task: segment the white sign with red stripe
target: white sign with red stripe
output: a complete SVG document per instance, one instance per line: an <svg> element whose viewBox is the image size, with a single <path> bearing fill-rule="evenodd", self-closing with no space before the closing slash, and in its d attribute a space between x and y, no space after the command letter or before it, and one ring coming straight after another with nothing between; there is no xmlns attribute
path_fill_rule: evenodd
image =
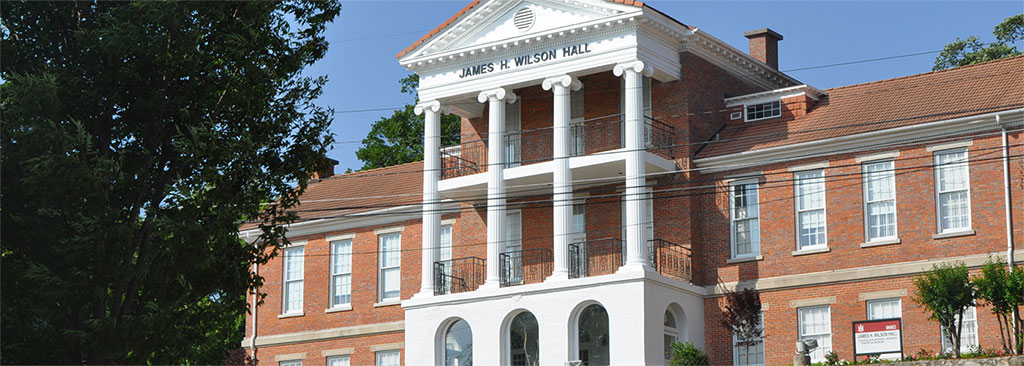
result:
<svg viewBox="0 0 1024 366"><path fill-rule="evenodd" d="M884 320L860 321L853 323L854 337L854 346L855 354L859 355L863 355L887 353L902 353L902 328L901 319L886 319Z"/></svg>

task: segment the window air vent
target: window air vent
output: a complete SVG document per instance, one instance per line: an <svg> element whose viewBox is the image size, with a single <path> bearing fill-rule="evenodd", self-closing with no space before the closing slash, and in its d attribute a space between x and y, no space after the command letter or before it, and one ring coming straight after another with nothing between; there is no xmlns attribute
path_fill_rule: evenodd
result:
<svg viewBox="0 0 1024 366"><path fill-rule="evenodd" d="M515 12L513 19L515 27L519 30L524 32L530 29L534 23L535 17L534 12L529 8L525 7Z"/></svg>

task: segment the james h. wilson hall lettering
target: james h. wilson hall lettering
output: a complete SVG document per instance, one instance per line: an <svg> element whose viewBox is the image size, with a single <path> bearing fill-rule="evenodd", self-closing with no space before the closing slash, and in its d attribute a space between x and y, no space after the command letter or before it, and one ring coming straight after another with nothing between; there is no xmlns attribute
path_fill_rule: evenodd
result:
<svg viewBox="0 0 1024 366"><path fill-rule="evenodd" d="M591 52L590 43L584 43L565 47L558 49L553 49L502 60L467 67L462 69L459 74L459 78L463 78L490 73L499 70L506 70L529 65L555 60L559 58L566 58Z"/></svg>

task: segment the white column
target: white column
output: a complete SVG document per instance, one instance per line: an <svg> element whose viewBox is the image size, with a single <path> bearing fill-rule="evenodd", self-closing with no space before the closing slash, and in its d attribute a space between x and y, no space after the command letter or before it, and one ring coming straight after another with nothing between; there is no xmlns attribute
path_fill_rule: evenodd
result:
<svg viewBox="0 0 1024 366"><path fill-rule="evenodd" d="M478 102L489 102L488 129L488 145L487 176L488 180L487 197L487 249L486 268L487 272L486 281L481 287L500 287L500 279L499 254L503 252L505 247L505 235L506 195L503 175L504 163L504 146L503 142L505 123L505 103L514 103L517 95L504 88L497 88L481 92L478 96Z"/></svg>
<svg viewBox="0 0 1024 366"><path fill-rule="evenodd" d="M564 75L545 79L542 83L543 90L552 90L554 95L553 106L553 257L553 273L547 280L563 280L569 278L568 263L568 247L570 243L572 226L573 191L571 170L569 164L571 137L569 122L571 117L571 111L570 90L578 90L583 86L578 80L568 75Z"/></svg>
<svg viewBox="0 0 1024 366"><path fill-rule="evenodd" d="M643 133L644 129L643 102L643 77L653 75L653 69L642 61L633 61L616 65L613 69L614 75L624 77L625 81L625 104L622 109L625 116L625 143L626 157L625 197L626 215L625 219L627 252L626 264L621 270L645 270L650 269L648 258L646 231L644 227L646 199L644 150L645 146Z"/></svg>
<svg viewBox="0 0 1024 366"><path fill-rule="evenodd" d="M422 222L422 258L421 289L416 297L433 296L434 287L433 266L438 259L440 244L440 226L441 218L438 188L438 183L440 176L440 120L441 106L438 101L428 101L416 105L414 109L415 114L425 113L423 185Z"/></svg>

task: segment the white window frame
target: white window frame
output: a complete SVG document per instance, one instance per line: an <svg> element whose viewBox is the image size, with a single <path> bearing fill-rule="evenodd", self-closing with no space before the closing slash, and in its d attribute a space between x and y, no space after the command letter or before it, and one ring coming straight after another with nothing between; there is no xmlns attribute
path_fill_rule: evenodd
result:
<svg viewBox="0 0 1024 366"><path fill-rule="evenodd" d="M350 355L338 355L334 356L330 356L326 358L326 366L334 366L331 361L338 361L343 366L350 366L351 362Z"/></svg>
<svg viewBox="0 0 1024 366"><path fill-rule="evenodd" d="M972 230L973 225L971 203L971 194L969 156L968 148L958 148L935 151L933 153L934 169L936 222L938 234L965 232ZM958 228L947 228L943 227L942 206L941 198L943 194L962 191L966 192L967 218L967 223L966 227ZM945 166L955 166L963 164L965 185L964 189L959 190L941 191L940 172ZM939 156L942 155L961 152L964 154L964 161L960 163L945 164L939 165Z"/></svg>
<svg viewBox="0 0 1024 366"><path fill-rule="evenodd" d="M747 258L752 258L760 255L760 211L759 202L760 198L759 189L759 183L757 179L746 179L729 182L729 190L728 194L729 202L730 249L730 254L732 259ZM745 218L737 220L735 217L735 187L740 186L752 186L757 199L753 205L756 209L756 214L753 218L749 216ZM742 254L737 254L736 229L736 222L740 220L751 220L757 223L757 228L751 230L751 248L750 253Z"/></svg>
<svg viewBox="0 0 1024 366"><path fill-rule="evenodd" d="M453 256L452 246L453 244L453 224L449 223L443 223L441 227L440 234L441 239L439 245L437 257L439 261L450 261L443 268L444 275L448 276L444 283L448 287L444 290L448 293L452 290L453 285L450 280L452 273L452 263L450 262Z"/></svg>
<svg viewBox="0 0 1024 366"><path fill-rule="evenodd" d="M796 250L810 250L828 248L827 199L825 185L825 178L824 169L814 169L794 172L794 182L795 232ZM802 241L803 236L801 232L802 223L801 220L801 212L821 211L823 221L822 228L824 239L822 243L804 245ZM821 206L814 208L807 208L801 209L800 205L801 199L801 186L806 185L818 184L817 182L813 183L805 182L809 180L820 180L821 188ZM800 177L804 174L812 174L819 173L819 177ZM813 191L811 194L817 193Z"/></svg>
<svg viewBox="0 0 1024 366"><path fill-rule="evenodd" d="M764 347L765 343L764 336L764 328L765 330L763 312L760 313L761 323L761 333L759 337L760 343L756 347L760 347L760 360L754 359L759 362L754 362L748 365L763 366L765 363L765 354ZM737 366L746 365L745 363L741 363L740 354L740 345L737 344L738 340L734 331L732 335L733 349L733 365ZM745 355L744 356L743 362L746 362Z"/></svg>
<svg viewBox="0 0 1024 366"><path fill-rule="evenodd" d="M867 161L862 163L863 193L863 208L865 242L869 243L873 242L893 240L897 239L899 235L897 196L895 181L895 161L891 159ZM892 200L893 210L893 235L887 236L872 237L870 221L870 214L869 205L875 203L880 203ZM890 188L892 195L891 199L886 199L870 201L869 186L868 182L870 178L867 169L869 165L880 164L883 163L889 163L890 169L884 173L890 182Z"/></svg>
<svg viewBox="0 0 1024 366"><path fill-rule="evenodd" d="M302 366L302 360L285 360L283 361L279 361L279 366Z"/></svg>
<svg viewBox="0 0 1024 366"><path fill-rule="evenodd" d="M975 306L971 306L966 309L964 315L970 314L973 319L964 319L961 331L961 353L970 352L972 347L980 345L979 338L980 330L977 317L977 310ZM941 346L943 352L952 352L952 345L946 336L947 332L944 328L940 326ZM969 322L974 323L974 332L971 334L964 334Z"/></svg>
<svg viewBox="0 0 1024 366"><path fill-rule="evenodd" d="M389 233L380 233L378 236L378 249L379 253L378 260L378 302L393 301L398 301L401 297L401 232L391 232ZM395 264L384 267L385 257L390 254L384 250L384 237L397 236L398 246L397 259ZM390 297L385 297L386 291L385 286L387 283L385 280L386 272L395 270L399 271L398 296Z"/></svg>
<svg viewBox="0 0 1024 366"><path fill-rule="evenodd" d="M679 322L678 317L671 309L666 309L665 315L671 316L674 324L674 326L665 325L663 320L663 325L664 333L663 340L666 338L670 338L672 339L669 345L671 348L670 344L679 342ZM666 360L671 360L673 349L670 348L665 351Z"/></svg>
<svg viewBox="0 0 1024 366"><path fill-rule="evenodd" d="M352 294L351 288L352 282L352 248L353 246L352 239L340 239L329 242L331 254L330 281L329 280L330 303L330 307L334 309L350 307ZM348 292L349 300L346 302L336 302L335 298L338 296L336 282L344 278L348 278ZM347 262L347 271L339 270L339 262ZM337 249L346 245L347 243L347 251L338 252Z"/></svg>
<svg viewBox="0 0 1024 366"><path fill-rule="evenodd" d="M831 311L830 305L819 305L815 306L798 307L798 339L802 340L806 337L813 337L817 338L825 335L824 333L818 334L804 334L804 311L824 309L826 310L828 323L826 327L828 328L827 339L829 340L829 344L827 348L820 342L815 350L811 352L812 356L811 362L823 362L824 356L833 349L832 346Z"/></svg>
<svg viewBox="0 0 1024 366"><path fill-rule="evenodd" d="M382 359L381 356L386 355L390 355L395 354L397 355L398 363L394 365L401 365L401 354L399 349L395 349L393 350L383 350L375 352L375 366L389 366L382 363Z"/></svg>
<svg viewBox="0 0 1024 366"><path fill-rule="evenodd" d="M517 99L512 103L505 105L505 137L509 137L510 140L502 141L503 148L505 149L504 164L504 168L509 168L521 166L523 161L522 156L523 151L522 146L522 132L521 99ZM515 138L510 138L515 135Z"/></svg>
<svg viewBox="0 0 1024 366"><path fill-rule="evenodd" d="M744 122L749 122L781 117L781 105L782 107L781 99L777 100L767 101L766 102L751 104L744 104L743 107ZM757 118L749 118L750 113L749 109L763 106L766 105L771 105L764 111L768 112L772 112L770 115L766 114L767 115Z"/></svg>
<svg viewBox="0 0 1024 366"><path fill-rule="evenodd" d="M283 268L282 275L282 314L286 315L291 314L299 314L303 313L304 301L304 246L291 246L284 249L282 253ZM291 299L289 296L289 284L296 284L299 288L298 309L289 309L288 305ZM299 259L297 265L300 267L298 271L299 278L288 278L291 266L288 259L296 255Z"/></svg>
<svg viewBox="0 0 1024 366"><path fill-rule="evenodd" d="M571 142L569 156L581 156L586 154L586 139L585 116L585 94L582 88L578 90L570 90L570 140Z"/></svg>

